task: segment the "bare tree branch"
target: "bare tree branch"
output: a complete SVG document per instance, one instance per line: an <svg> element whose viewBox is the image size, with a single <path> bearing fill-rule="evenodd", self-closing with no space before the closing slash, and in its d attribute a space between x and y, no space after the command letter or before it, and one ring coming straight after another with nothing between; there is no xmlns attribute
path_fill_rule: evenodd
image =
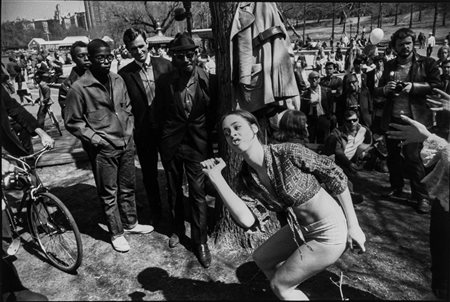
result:
<svg viewBox="0 0 450 302"><path fill-rule="evenodd" d="M166 26L166 22L170 25L173 21L174 17L174 13L173 13L176 7L177 8L179 6L179 2L172 2L169 7L168 11L165 17L161 23L161 27L168 28L168 26Z"/></svg>
<svg viewBox="0 0 450 302"><path fill-rule="evenodd" d="M156 29L156 25L157 21L154 17L152 12L150 11L150 7L149 7L151 3L148 2L150 1L146 1L145 0L144 5L147 15L153 24L150 26L155 29Z"/></svg>

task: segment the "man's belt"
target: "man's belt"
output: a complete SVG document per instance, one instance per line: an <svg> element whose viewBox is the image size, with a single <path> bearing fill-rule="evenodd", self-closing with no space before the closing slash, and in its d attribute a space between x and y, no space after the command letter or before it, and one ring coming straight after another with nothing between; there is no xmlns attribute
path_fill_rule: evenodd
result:
<svg viewBox="0 0 450 302"><path fill-rule="evenodd" d="M253 40L253 46L254 48L259 46L263 44L269 39L277 35L282 35L284 39L285 35L285 34L282 29L281 26L273 26L258 34Z"/></svg>

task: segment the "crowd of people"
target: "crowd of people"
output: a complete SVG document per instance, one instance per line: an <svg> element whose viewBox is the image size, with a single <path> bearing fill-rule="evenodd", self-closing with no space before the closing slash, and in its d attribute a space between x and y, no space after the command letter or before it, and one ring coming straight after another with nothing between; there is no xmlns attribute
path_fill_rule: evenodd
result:
<svg viewBox="0 0 450 302"><path fill-rule="evenodd" d="M172 249L186 238L185 221L190 221L193 251L203 267L208 268L212 261L207 238L207 218L206 183L211 184L237 224L246 230L261 227L263 220L257 208L259 202L271 211L283 213L287 223L253 252L254 260L269 280L271 288L278 298L302 300L308 297L296 286L337 261L347 247L365 252L365 235L359 224L353 205L365 200L354 184L360 181L359 170L377 168L389 174L390 187L383 197L410 199L420 214L431 213L432 289L438 298L447 296L449 248L437 234L440 230L448 240L448 187L446 196L441 193L449 174L437 161L448 163L450 71L449 46L444 44L438 51L439 60L420 55L415 51L416 34L409 28L398 29L391 37L389 51L381 54L368 44L351 39L340 41L327 56L321 45L312 71L308 70L305 58L300 55L294 63L293 70L301 102L300 109L283 109L271 137L262 139L263 129L253 113L239 109L218 117L218 84L211 58L202 52L186 32L177 34L166 50L156 54L148 47L146 32L136 28L128 28L123 35L124 47L119 54L101 39L73 43L70 54L75 66L59 89L58 101L67 131L79 139L89 159L113 249L119 252L128 252L131 248L126 237L132 233L150 234L163 217L163 202L168 204L170 232L167 245ZM216 131L224 136L231 150L241 155L244 160L234 184L228 184L221 172L228 164L213 152L212 143L218 139ZM139 157L151 219L150 225L139 224L135 197L136 183L134 165L134 153ZM167 200L162 200L158 180L158 153L161 160L167 181ZM126 51L134 60L118 69L118 74L111 72L111 62ZM183 197L184 178L187 182L191 217L187 220ZM411 195L406 196L404 191L405 177L411 181ZM29 131L39 131L43 126L40 118ZM423 160L424 149L434 149L433 153ZM35 82L40 85L40 72L35 72ZM2 81L2 98L6 81ZM341 47L348 45L345 55Z"/></svg>

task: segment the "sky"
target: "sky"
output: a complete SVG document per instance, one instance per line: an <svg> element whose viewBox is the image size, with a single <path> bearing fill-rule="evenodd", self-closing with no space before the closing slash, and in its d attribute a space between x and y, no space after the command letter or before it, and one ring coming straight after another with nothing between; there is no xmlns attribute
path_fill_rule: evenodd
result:
<svg viewBox="0 0 450 302"><path fill-rule="evenodd" d="M1 22L8 21L12 21L18 18L22 19L22 18L30 20L47 19L53 18L57 3L60 4L61 15L65 16L69 13L73 14L75 12L84 12L84 6L83 1L77 0L1 0Z"/></svg>

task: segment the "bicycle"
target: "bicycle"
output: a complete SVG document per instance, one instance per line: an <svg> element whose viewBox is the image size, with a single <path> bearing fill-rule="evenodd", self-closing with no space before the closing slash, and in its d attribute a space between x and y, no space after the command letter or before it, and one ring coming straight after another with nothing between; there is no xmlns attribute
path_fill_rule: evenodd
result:
<svg viewBox="0 0 450 302"><path fill-rule="evenodd" d="M26 208L28 228L32 237L51 264L61 270L70 273L75 272L82 262L83 252L81 237L78 227L73 217L68 209L60 199L51 193L44 185L40 179L36 171L36 167L39 160L50 148L46 147L31 155L18 158L2 152L2 158L10 162L16 163L13 172L2 178L2 213L3 223L9 223L10 231L9 238L2 237L2 245L7 244L7 253L6 257L13 255L19 250L21 244L19 226L23 225L23 220L21 216L24 206ZM16 213L14 213L13 209L7 199L4 190L12 188L24 191ZM34 158L34 163L32 167L26 162Z"/></svg>

